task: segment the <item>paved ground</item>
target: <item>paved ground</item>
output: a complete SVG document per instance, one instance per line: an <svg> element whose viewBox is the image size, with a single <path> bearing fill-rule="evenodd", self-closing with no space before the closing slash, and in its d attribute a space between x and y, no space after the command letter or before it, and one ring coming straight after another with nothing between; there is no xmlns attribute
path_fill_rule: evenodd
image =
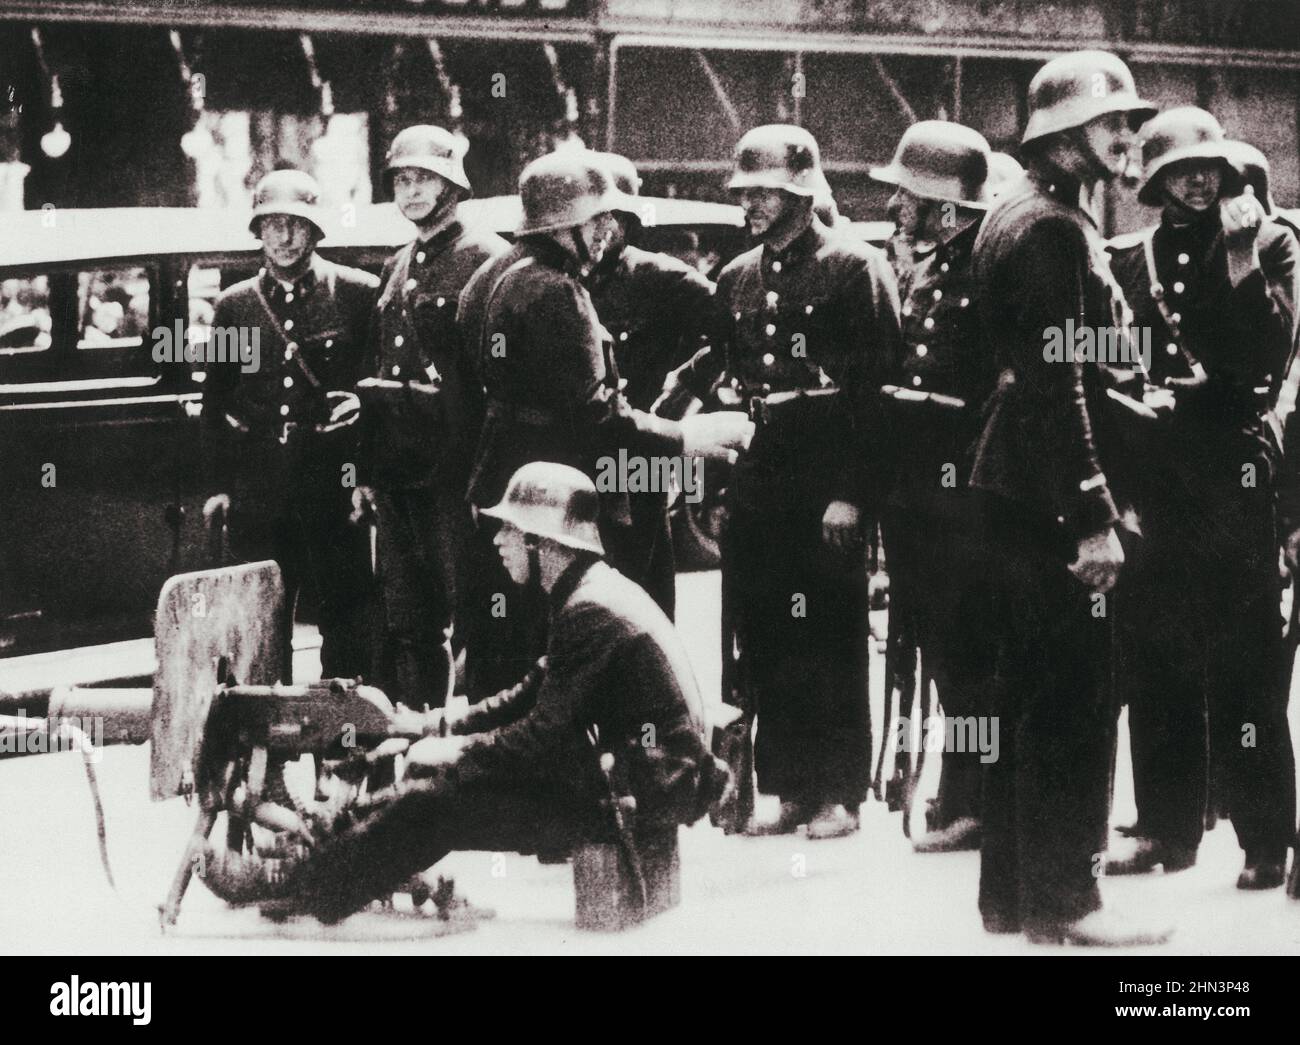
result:
<svg viewBox="0 0 1300 1045"><path fill-rule="evenodd" d="M154 913L181 855L194 813L179 800L154 805L147 800L148 751L144 748L109 748L98 766L119 893L108 889L96 855L91 801L77 753L0 762L0 953L280 954L323 950L342 953L898 953L1051 954L1019 939L985 935L976 912L977 854L918 857L903 838L898 818L873 801L864 806L862 832L851 838L821 843L799 838L746 839L725 837L705 824L683 833L682 906L634 931L610 937L574 931L571 869L509 854L456 854L444 863L465 895L498 913L475 932L438 938L435 921L411 914L362 914L329 931L304 921L272 926L252 912L229 910L198 886L190 893L175 931L161 936ZM1288 901L1278 891L1250 896L1232 888L1241 858L1227 824L1208 835L1197 867L1171 877L1105 881L1106 903L1177 921L1178 935L1160 954L1300 954L1300 902ZM716 695L717 577L698 573L682 580L682 626L706 692ZM1132 818L1127 762L1121 756L1116 818Z"/></svg>

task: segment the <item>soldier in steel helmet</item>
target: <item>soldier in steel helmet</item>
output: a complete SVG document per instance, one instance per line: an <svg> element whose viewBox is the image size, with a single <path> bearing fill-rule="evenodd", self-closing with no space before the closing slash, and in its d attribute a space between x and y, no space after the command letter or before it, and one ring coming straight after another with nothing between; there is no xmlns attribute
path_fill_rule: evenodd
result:
<svg viewBox="0 0 1300 1045"><path fill-rule="evenodd" d="M476 353L487 398L485 420L470 480L469 501L480 509L498 501L512 472L531 460L553 460L596 475L600 459L618 455L733 458L752 433L752 422L738 411L712 414L676 422L656 417L631 405L619 388L613 354L581 278L602 259L613 225L612 211L636 206L618 190L605 164L584 150L546 155L527 165L519 182L524 215L514 248L480 268L461 294L458 320L466 346ZM491 691L519 677L538 651L546 618L535 592L507 596L505 581L483 556L477 601L489 604L492 626L469 652L470 695ZM632 524L626 490L603 492L600 523L605 534ZM616 555L611 562L620 569L625 565Z"/></svg>
<svg viewBox="0 0 1300 1045"><path fill-rule="evenodd" d="M1043 65L1030 84L1029 117L1020 148L1028 176L999 197L986 217L973 250L981 328L1000 372L974 458L971 485L980 493L998 625L998 661L992 711L999 719L1001 751L984 776L980 908L988 932L1024 932L1032 941L1121 946L1160 942L1168 928L1123 921L1103 907L1097 876L1105 845L1115 717L1108 687L1112 608L1107 601L1125 558L1119 535L1121 512L1108 475L1115 461L1103 457L1096 436L1105 419L1106 377L1097 363L1045 352L1048 337L1078 325L1111 330L1124 320L1123 298L1106 269L1101 242L1087 204L1094 184L1117 178L1127 166L1133 131L1156 110L1138 97L1131 72L1108 52L1085 51L1063 55Z"/></svg>
<svg viewBox="0 0 1300 1045"><path fill-rule="evenodd" d="M466 555L473 522L465 498L470 465L482 420L483 400L475 361L462 343L455 319L460 292L480 265L507 249L506 241L491 231L464 224L457 205L472 193L463 165L464 141L441 127L421 125L406 128L393 139L385 170L399 211L416 226L417 236L388 261L383 272L366 378L359 386L363 401L360 485L353 498L359 510L367 501L376 509L378 562L386 637L380 676L393 696L413 706L442 706L453 685L452 630L465 631L467 623L457 612L459 598L467 590Z"/></svg>
<svg viewBox="0 0 1300 1045"><path fill-rule="evenodd" d="M211 493L204 510L209 519L219 507L227 512L232 553L247 561L274 557L282 569L289 614L304 583L313 583L319 600L322 673L327 677L354 677L369 669L359 607L366 589L364 538L348 521L350 486L357 459L355 384L361 375L377 280L366 272L326 261L314 249L325 234L318 187L312 176L294 169L268 173L256 186L250 230L263 242L264 266L258 275L228 288L217 301L212 328L257 330L260 343L260 366L246 373L237 362L214 362L207 365L203 399L203 439L206 480Z"/></svg>
<svg viewBox="0 0 1300 1045"><path fill-rule="evenodd" d="M602 259L592 266L584 281L599 319L613 340L613 357L626 398L636 409L649 410L662 392L666 377L700 349L711 315L713 284L693 267L666 254L645 250L631 242L639 236L644 222L654 223L648 205L638 205L640 180L633 162L617 154L595 153L609 167L615 185L626 197L623 205L612 212L614 220ZM614 555L628 575L642 584L671 618L675 605L675 568L666 492L646 492L630 497L631 525L608 534L619 550Z"/></svg>
<svg viewBox="0 0 1300 1045"><path fill-rule="evenodd" d="M536 460L521 467L510 479L501 501L481 513L501 522L494 543L514 584L539 586L546 594L550 623L546 655L519 684L461 713L399 711L392 728L403 735L429 734L407 750L410 773L425 778L398 786L399 797L272 876L239 857L209 852L204 879L214 892L237 903L279 901L278 914L304 913L333 923L386 895L454 850L566 852L581 841L606 834L599 807L608 793L600 766L602 754L614 756L611 777L636 798L635 835L696 822L726 786L726 771L710 756L703 737L702 704L684 647L668 619L643 590L604 561L597 490L588 475L566 465Z"/></svg>
<svg viewBox="0 0 1300 1045"><path fill-rule="evenodd" d="M900 348L897 288L883 251L828 229L813 209L826 190L816 140L800 127L767 124L741 137L729 188L739 199L757 246L736 258L720 273L717 296L718 332L712 347L676 375L701 399L721 373L728 397L744 405L758 423L753 444L737 465L729 487L729 515L723 543L724 696L748 707L757 717L754 757L758 789L781 799L777 816L752 820L751 833L792 833L805 824L810 838L831 838L854 832L868 783L871 744L867 681L867 595L865 553L880 507L884 457L872 395L896 365Z"/></svg>
<svg viewBox="0 0 1300 1045"><path fill-rule="evenodd" d="M1185 105L1162 112L1145 127L1140 202L1161 208L1159 224L1112 242L1113 269L1134 311L1136 325L1152 332L1151 380L1173 391L1174 405L1166 437L1154 444L1135 490L1144 536L1127 581L1124 636L1129 646L1130 724L1138 818L1131 838L1108 855L1107 874L1179 870L1196 862L1207 802L1207 751L1221 781L1223 799L1246 858L1237 887L1257 890L1281 886L1295 819L1294 763L1286 714L1290 678L1278 681L1283 646L1274 481L1280 448L1271 408L1294 348L1298 248L1289 231L1266 218L1267 195L1257 197L1214 115Z"/></svg>
<svg viewBox="0 0 1300 1045"><path fill-rule="evenodd" d="M889 166L871 170L874 179L897 187L889 206L900 233L910 242L913 264L899 272L904 351L886 389L893 451L891 493L882 526L890 580L891 655L915 666L915 648L920 648L926 675L935 679L946 717L959 720L987 715L993 646L976 514L967 483L983 406L995 386L997 371L980 335L971 254L989 199L990 149L979 132L952 122L920 121L906 131ZM928 817L932 830L913 844L921 852L979 848L981 753L972 745L970 751L944 750L939 794ZM894 644L898 635L910 636L901 649Z"/></svg>

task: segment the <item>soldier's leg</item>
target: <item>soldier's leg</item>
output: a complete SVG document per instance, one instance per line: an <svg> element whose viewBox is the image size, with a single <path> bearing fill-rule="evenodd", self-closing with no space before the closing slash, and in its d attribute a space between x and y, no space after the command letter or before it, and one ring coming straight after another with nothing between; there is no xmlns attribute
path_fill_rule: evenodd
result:
<svg viewBox="0 0 1300 1045"><path fill-rule="evenodd" d="M566 851L582 838L594 815L584 811L573 795L522 782L498 787L479 785L457 788L440 780L415 784L415 788L324 844L306 858L284 885L296 911L334 923L364 908L371 900L387 897L454 850L513 851Z"/></svg>
<svg viewBox="0 0 1300 1045"><path fill-rule="evenodd" d="M378 548L383 589L385 629L393 665L393 698L413 707L444 705L452 684L452 666L450 650L450 603L442 575L443 565L437 537L439 522L433 493L426 490L386 491L376 490L376 510L378 518Z"/></svg>
<svg viewBox="0 0 1300 1045"><path fill-rule="evenodd" d="M1043 569L1028 600L1030 611L1016 622L1029 627L1020 636L1021 649L1036 647L1025 660L1037 669L1024 682L1016 740L1016 832L1019 848L1020 915L1026 928L1076 921L1102 906L1097 881L1102 869L1109 806L1110 778L1115 721L1105 680L1109 673L1111 621L1092 616L1089 596L1058 562L1053 570Z"/></svg>
<svg viewBox="0 0 1300 1045"><path fill-rule="evenodd" d="M1283 645L1275 590L1245 606L1237 606L1221 639L1214 647L1210 681L1210 702L1217 748L1224 767L1231 820L1248 864L1284 864L1296 814L1295 763L1287 715L1289 688L1280 682L1277 669Z"/></svg>

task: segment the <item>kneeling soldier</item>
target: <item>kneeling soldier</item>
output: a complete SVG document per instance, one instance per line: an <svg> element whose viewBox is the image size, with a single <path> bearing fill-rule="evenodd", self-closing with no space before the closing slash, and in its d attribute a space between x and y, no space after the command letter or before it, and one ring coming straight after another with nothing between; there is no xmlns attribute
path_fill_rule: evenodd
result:
<svg viewBox="0 0 1300 1045"><path fill-rule="evenodd" d="M636 832L662 830L697 821L726 786L726 774L706 750L701 701L684 648L671 623L643 590L605 563L598 528L598 496L592 481L573 468L548 462L533 462L514 474L502 503L483 512L503 523L495 542L511 578L520 585L536 582L549 594L551 620L546 659L524 682L452 719L442 709L399 716L393 727L403 733L430 732L408 750L409 763L428 778L399 786L399 797L277 873L258 894L245 880L254 869L237 857L209 855L207 882L217 895L282 902L276 913L303 913L334 922L389 894L454 850L561 852L609 831L600 814L610 790L600 764L604 755L614 755L613 778L636 798Z"/></svg>

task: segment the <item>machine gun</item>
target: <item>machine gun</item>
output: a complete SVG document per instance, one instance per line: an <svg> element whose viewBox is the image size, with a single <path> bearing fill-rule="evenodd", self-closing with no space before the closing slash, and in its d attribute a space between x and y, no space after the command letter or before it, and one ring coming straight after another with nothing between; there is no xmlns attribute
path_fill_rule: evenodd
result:
<svg viewBox="0 0 1300 1045"><path fill-rule="evenodd" d="M91 722L102 744L151 742L150 794L156 802L179 796L198 805L197 820L159 916L163 930L175 924L186 891L196 873L203 879L204 857L224 813L225 851L273 860L287 849L310 846L354 811L377 807L396 795L394 762L412 738L392 735L393 706L381 691L356 680L332 679L300 685L278 684L290 652L282 582L276 563L265 562L175 576L163 587L155 620L156 665L153 688L65 688L45 697L0 699L0 732L23 738L29 751L56 750L52 742L29 743L37 737L73 739L88 751ZM296 799L285 783L285 766L308 755L314 760L315 793ZM102 859L110 881L104 822L90 756L87 771L95 800Z"/></svg>

